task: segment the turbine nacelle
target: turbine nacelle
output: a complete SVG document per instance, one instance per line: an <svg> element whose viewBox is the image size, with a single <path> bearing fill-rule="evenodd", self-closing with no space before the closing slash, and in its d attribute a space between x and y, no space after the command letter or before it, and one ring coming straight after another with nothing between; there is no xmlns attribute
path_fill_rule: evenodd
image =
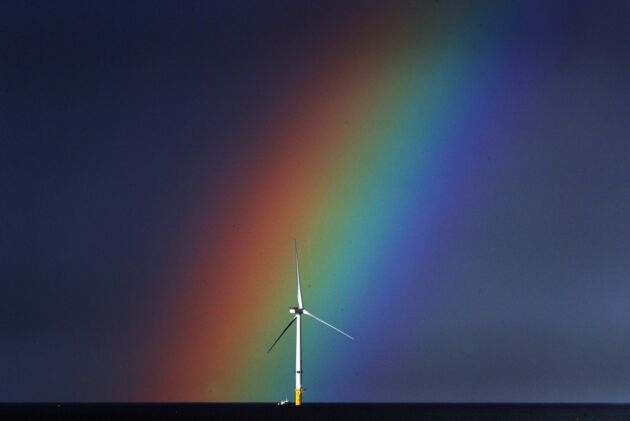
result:
<svg viewBox="0 0 630 421"><path fill-rule="evenodd" d="M292 314L302 314L304 310L298 307L290 307L289 309L289 313Z"/></svg>

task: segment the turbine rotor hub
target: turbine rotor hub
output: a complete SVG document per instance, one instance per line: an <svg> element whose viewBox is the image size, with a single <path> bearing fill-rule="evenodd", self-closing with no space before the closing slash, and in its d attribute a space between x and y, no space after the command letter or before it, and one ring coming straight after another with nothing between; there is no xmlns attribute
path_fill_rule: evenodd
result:
<svg viewBox="0 0 630 421"><path fill-rule="evenodd" d="M304 310L298 307L290 307L289 310L290 313L293 314L302 314Z"/></svg>

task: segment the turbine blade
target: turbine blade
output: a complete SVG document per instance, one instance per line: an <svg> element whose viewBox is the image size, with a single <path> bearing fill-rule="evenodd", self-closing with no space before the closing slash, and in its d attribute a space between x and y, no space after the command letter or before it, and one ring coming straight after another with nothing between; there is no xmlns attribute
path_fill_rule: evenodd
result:
<svg viewBox="0 0 630 421"><path fill-rule="evenodd" d="M295 254L296 265L297 281L297 296L298 306L301 310L304 307L303 304L301 288L300 276L299 261L297 244L297 240L294 240Z"/></svg>
<svg viewBox="0 0 630 421"><path fill-rule="evenodd" d="M297 316L293 318L285 328L279 336L268 350L267 353L269 353L280 339L294 322L297 318Z"/></svg>
<svg viewBox="0 0 630 421"><path fill-rule="evenodd" d="M303 314L305 314L324 324L329 327L333 329L347 337L353 340L354 340L354 338L348 334L344 332L330 324L317 317L306 310L303 310Z"/></svg>

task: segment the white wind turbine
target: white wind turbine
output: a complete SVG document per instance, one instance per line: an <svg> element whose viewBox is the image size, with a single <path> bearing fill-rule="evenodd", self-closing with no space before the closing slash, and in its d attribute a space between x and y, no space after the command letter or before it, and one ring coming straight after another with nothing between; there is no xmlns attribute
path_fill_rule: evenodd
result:
<svg viewBox="0 0 630 421"><path fill-rule="evenodd" d="M297 296L298 306L289 308L289 312L295 315L272 345L267 352L269 353L284 334L295 321L297 321L296 332L296 375L295 398L295 405L302 405L302 392L303 394L302 379L301 350L301 318L302 314L309 316L349 338L354 339L353 337L317 317L304 308L302 297L301 288L297 241L295 241L295 254L297 281Z"/></svg>

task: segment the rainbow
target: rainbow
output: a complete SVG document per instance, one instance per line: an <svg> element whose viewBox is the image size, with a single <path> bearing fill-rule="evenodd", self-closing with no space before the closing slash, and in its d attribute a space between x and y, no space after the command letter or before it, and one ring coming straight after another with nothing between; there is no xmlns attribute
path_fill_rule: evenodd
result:
<svg viewBox="0 0 630 421"><path fill-rule="evenodd" d="M167 294L173 298L154 322L161 326L149 364L154 372L136 395L142 400L191 401L274 401L292 392L293 350L291 335L269 356L264 352L290 317L284 313L295 300L292 242L296 237L301 249L305 301L310 309L358 338L351 344L306 320L303 338L307 351L304 356L305 401L358 401L372 398L368 367L377 367L392 352L401 363L413 353L402 337L411 326L402 322L405 306L431 306L423 301L422 290L430 281L431 260L440 259L440 231L452 224L485 192L480 191L474 175L512 117L502 107L512 99L505 98L505 89L514 89L516 75L510 75L502 44L496 40L510 31L507 25L491 24L507 18L508 10L482 9L462 1L460 5L432 3L419 7L404 6L371 8L348 22L336 37L313 40L307 47L313 56L301 58L296 77L259 122L260 148L237 174L224 180L225 201L206 204L211 221L202 221L190 240L197 252L172 273L176 281ZM404 386L400 388L379 400L396 400Z"/></svg>

